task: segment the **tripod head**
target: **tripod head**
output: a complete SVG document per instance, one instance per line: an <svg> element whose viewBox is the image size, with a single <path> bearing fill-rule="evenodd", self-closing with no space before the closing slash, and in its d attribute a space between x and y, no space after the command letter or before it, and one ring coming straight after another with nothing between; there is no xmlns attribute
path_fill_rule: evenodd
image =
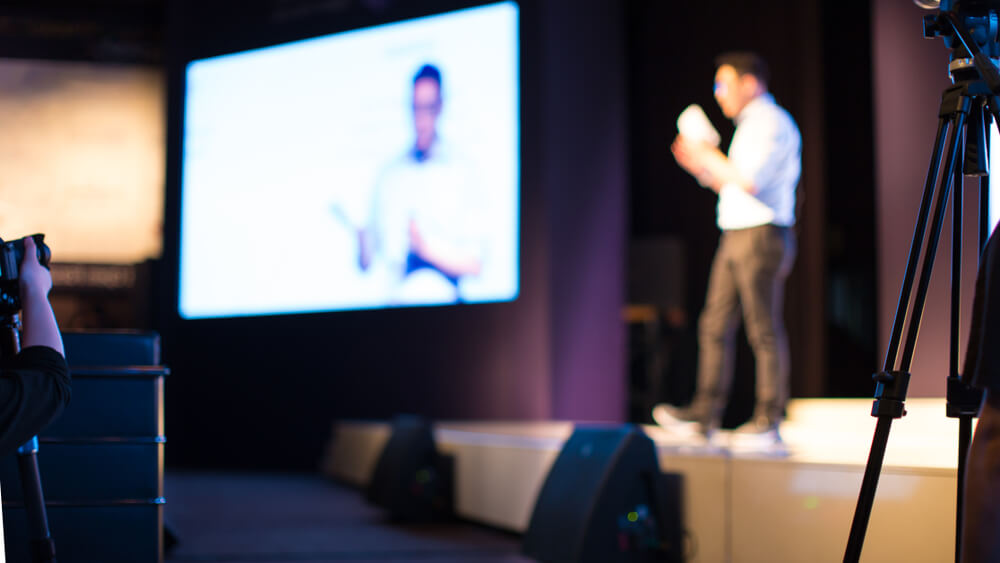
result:
<svg viewBox="0 0 1000 563"><path fill-rule="evenodd" d="M986 139L991 115L1000 123L1000 72L997 67L1000 56L1000 0L913 0L917 5L926 9L940 9L938 14L925 16L923 22L924 36L928 38L942 37L946 47L950 49L949 74L954 84L963 86L974 99L970 112L963 172L968 176L987 176L989 172L988 152Z"/></svg>
<svg viewBox="0 0 1000 563"><path fill-rule="evenodd" d="M983 79L994 95L1000 93L1000 75L995 61L1000 58L1000 15L1000 0L915 0L916 4L927 9L940 9L938 14L925 16L923 22L924 36L929 38L942 37L947 48L951 49L949 71L954 83Z"/></svg>

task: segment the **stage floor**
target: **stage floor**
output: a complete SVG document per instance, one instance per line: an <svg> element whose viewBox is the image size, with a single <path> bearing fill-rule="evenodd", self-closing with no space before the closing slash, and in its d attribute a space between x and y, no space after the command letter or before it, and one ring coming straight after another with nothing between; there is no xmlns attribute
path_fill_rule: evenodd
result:
<svg viewBox="0 0 1000 563"><path fill-rule="evenodd" d="M782 433L788 451L783 455L737 451L677 437L656 426L642 426L656 445L661 469L684 475L684 526L688 533L690 562L842 561L875 428L871 399L804 399L791 401ZM940 561L953 559L957 477L958 421L946 417L944 399L909 399L906 404L908 415L893 424L862 556L863 561ZM526 532L536 497L551 466L575 425L569 422L444 421L434 425L438 449L455 457L455 508L462 518L514 532ZM358 486L365 486L391 429L388 422L340 421L333 426L335 435L324 463L325 474Z"/></svg>
<svg viewBox="0 0 1000 563"><path fill-rule="evenodd" d="M177 541L166 557L167 563L362 563L533 563L521 554L518 536L463 522L403 523L389 521L383 511L367 503L355 488L339 485L314 474L196 471L171 470L164 475L168 500L165 506L165 521Z"/></svg>

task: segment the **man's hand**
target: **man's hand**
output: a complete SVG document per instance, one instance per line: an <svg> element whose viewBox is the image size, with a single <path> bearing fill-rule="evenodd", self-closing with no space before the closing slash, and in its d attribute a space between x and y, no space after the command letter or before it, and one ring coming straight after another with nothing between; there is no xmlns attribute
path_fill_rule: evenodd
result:
<svg viewBox="0 0 1000 563"><path fill-rule="evenodd" d="M680 166L690 173L703 185L717 192L726 184L734 185L751 194L756 194L756 189L752 182L744 177L741 173L718 148L707 143L690 140L679 134L671 145L671 151Z"/></svg>
<svg viewBox="0 0 1000 563"><path fill-rule="evenodd" d="M690 140L682 135L678 135L673 142L671 146L671 152L680 166L695 177L700 177L706 172L705 167L706 156L707 149L711 147L705 143Z"/></svg>
<svg viewBox="0 0 1000 563"><path fill-rule="evenodd" d="M47 346L64 355L63 345L57 323L48 298L48 294L52 287L51 273L38 262L37 250L32 238L25 238L25 254L20 265L19 288L21 293L23 330L22 343L23 347L38 346Z"/></svg>
<svg viewBox="0 0 1000 563"><path fill-rule="evenodd" d="M52 287L52 280L50 271L39 263L37 255L37 250L33 237L25 237L24 242L24 255L20 264L19 285L22 298L39 296L46 298Z"/></svg>
<svg viewBox="0 0 1000 563"><path fill-rule="evenodd" d="M476 256L470 255L452 250L438 248L428 242L421 232L415 220L411 218L409 222L409 234L410 250L422 259L449 276L478 275L481 270L481 260Z"/></svg>

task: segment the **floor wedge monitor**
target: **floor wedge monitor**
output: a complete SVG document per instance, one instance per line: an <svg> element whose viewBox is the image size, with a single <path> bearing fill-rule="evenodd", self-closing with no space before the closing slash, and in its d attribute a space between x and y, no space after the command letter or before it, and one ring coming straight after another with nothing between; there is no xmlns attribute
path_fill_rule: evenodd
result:
<svg viewBox="0 0 1000 563"><path fill-rule="evenodd" d="M660 472L653 442L634 425L613 426L578 426L565 444L547 476L535 504L528 530L523 539L524 554L544 563L601 563L678 562L683 560L681 509L681 475Z"/></svg>

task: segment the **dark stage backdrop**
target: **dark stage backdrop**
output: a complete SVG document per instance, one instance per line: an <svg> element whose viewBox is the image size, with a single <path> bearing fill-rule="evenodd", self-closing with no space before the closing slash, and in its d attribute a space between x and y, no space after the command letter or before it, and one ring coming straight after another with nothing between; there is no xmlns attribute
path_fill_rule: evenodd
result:
<svg viewBox="0 0 1000 563"><path fill-rule="evenodd" d="M314 469L334 420L348 418L381 419L400 413L417 413L433 418L621 420L624 414L624 327L620 319L626 237L627 139L623 6L612 0L522 2L522 92L521 295L510 304L347 312L327 315L180 322L175 313L173 288L165 287L160 297L165 360L172 370L167 393L168 464ZM260 1L220 8L192 1L171 3L168 32L169 76L166 279L177 279L172 262L176 249L180 123L177 116L183 75L177 56L203 56L274 40L284 40L462 5L452 1L418 2L296 3ZM294 244L315 244L292 233L274 232Z"/></svg>
<svg viewBox="0 0 1000 563"><path fill-rule="evenodd" d="M487 418L620 420L624 413L624 328L620 319L627 240L669 233L685 244L688 332L701 306L709 264L716 241L713 196L697 187L668 157L676 115L687 103L700 102L727 137L732 132L711 98L712 56L725 49L759 49L774 66L774 93L798 120L805 140L800 256L790 283L786 314L793 342L794 396L870 395L875 358L875 311L875 243L872 129L872 30L878 40L878 116L904 105L931 125L943 74L936 71L944 55L940 43L918 38L912 9L864 1L845 8L826 2L706 0L702 2L525 0L522 4L522 167L521 297L514 303L467 307L363 312L179 324L173 310L175 269L179 120L171 114L165 261L152 265L153 326L164 334L164 358L174 371L167 386L168 464L314 468L334 418L384 418L401 411L441 418ZM200 56L245 47L464 5L460 0L251 1L228 7L191 1L169 2L170 108L179 105L177 54L184 50ZM885 136L900 131L890 148L898 168L924 164L904 147L929 150L923 132L906 133L906 121L877 122ZM883 216L908 237L913 214L879 188ZM42 56L57 59L93 56L93 51L50 40ZM752 363L743 348L739 396L748 398ZM22 38L5 41L13 53L38 53ZM897 275L882 280L881 293L894 303ZM927 91L907 86L916 72L934 83ZM882 251L881 261L902 260L899 248ZM310 244L291 233L273 232L293 244ZM148 40L159 63L159 32ZM94 328L124 326L105 322ZM897 48L881 51L898 38Z"/></svg>

